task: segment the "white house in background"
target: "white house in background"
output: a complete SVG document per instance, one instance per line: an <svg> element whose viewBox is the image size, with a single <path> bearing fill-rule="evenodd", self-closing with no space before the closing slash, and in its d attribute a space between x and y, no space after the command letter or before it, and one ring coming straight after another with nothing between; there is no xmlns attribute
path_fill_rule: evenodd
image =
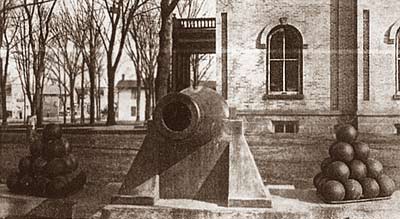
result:
<svg viewBox="0 0 400 219"><path fill-rule="evenodd" d="M60 89L57 84L51 83L48 84L44 86L43 97L43 117L46 118L58 118L62 102L61 104L60 98L63 93L64 93L63 88L60 93Z"/></svg>
<svg viewBox="0 0 400 219"><path fill-rule="evenodd" d="M30 115L30 107L29 102L27 98L26 99L22 90L22 86L18 78L8 78L7 80L8 82L6 86L6 101L7 103L6 108L7 106L8 121L21 121L25 118ZM0 113L0 118L2 118L1 111ZM1 102L0 105L1 107Z"/></svg>
<svg viewBox="0 0 400 219"><path fill-rule="evenodd" d="M136 121L137 111L137 80L125 80L123 74L122 80L119 81L116 86L117 90L117 99L118 103L117 112L117 120L122 121ZM143 88L141 89L140 108L140 121L145 121L145 89Z"/></svg>

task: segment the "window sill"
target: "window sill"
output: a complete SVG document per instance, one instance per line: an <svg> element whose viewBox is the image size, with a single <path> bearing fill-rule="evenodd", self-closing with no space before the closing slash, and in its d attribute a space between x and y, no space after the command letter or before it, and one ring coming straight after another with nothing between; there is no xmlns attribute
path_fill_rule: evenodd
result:
<svg viewBox="0 0 400 219"><path fill-rule="evenodd" d="M264 94L263 99L264 100L300 100L304 99L304 95L302 94L289 94L291 95L285 94ZM399 97L400 99L400 96Z"/></svg>
<svg viewBox="0 0 400 219"><path fill-rule="evenodd" d="M393 96L393 100L400 100L400 94L396 94L394 95Z"/></svg>

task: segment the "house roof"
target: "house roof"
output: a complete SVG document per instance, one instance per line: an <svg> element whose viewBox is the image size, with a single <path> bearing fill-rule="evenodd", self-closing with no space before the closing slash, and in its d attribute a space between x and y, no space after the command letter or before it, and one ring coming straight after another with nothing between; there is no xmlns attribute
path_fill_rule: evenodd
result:
<svg viewBox="0 0 400 219"><path fill-rule="evenodd" d="M60 91L58 85L52 84L47 84L49 85L44 85L44 87L43 94L46 95L59 95L60 93ZM62 94L64 90L62 86L61 89Z"/></svg>
<svg viewBox="0 0 400 219"><path fill-rule="evenodd" d="M135 80L121 80L117 83L116 88L120 90L124 89L128 89L137 88L137 81Z"/></svg>

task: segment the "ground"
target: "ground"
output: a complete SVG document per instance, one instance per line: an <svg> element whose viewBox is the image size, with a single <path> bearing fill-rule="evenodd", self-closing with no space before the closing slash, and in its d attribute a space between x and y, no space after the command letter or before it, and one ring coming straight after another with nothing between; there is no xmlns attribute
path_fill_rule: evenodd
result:
<svg viewBox="0 0 400 219"><path fill-rule="evenodd" d="M94 130L88 127L72 130L67 130L65 136L70 142L73 147L73 153L77 156L80 163L80 167L88 172L88 183L84 190L70 198L78 200L85 200L83 204L79 206L82 216L87 216L93 214L105 204L109 202L110 194L104 194L106 185L111 182L121 182L140 147L146 132L142 130L136 130L131 126L116 126L111 128L99 127ZM328 154L328 148L334 141L334 135L313 136L296 134L270 134L262 136L246 136L257 165L266 184L290 184L299 189L312 189L312 176L318 173L320 163ZM384 165L385 173L395 179L398 189L400 184L400 177L399 164L397 160L400 156L400 149L397 145L400 139L398 135L384 136L361 134L359 140L369 143L371 150L371 156L381 161ZM0 134L0 182L5 183L6 178L9 173L16 170L20 158L29 154L25 139L25 130L7 132L3 130Z"/></svg>

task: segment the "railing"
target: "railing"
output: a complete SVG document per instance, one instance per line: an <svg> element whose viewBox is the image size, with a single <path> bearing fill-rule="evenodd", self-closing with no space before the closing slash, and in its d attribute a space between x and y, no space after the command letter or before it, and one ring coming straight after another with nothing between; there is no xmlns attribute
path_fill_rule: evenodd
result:
<svg viewBox="0 0 400 219"><path fill-rule="evenodd" d="M217 27L216 26L216 19L214 18L190 18L188 19L176 19L175 21L178 28L191 29L213 28Z"/></svg>

